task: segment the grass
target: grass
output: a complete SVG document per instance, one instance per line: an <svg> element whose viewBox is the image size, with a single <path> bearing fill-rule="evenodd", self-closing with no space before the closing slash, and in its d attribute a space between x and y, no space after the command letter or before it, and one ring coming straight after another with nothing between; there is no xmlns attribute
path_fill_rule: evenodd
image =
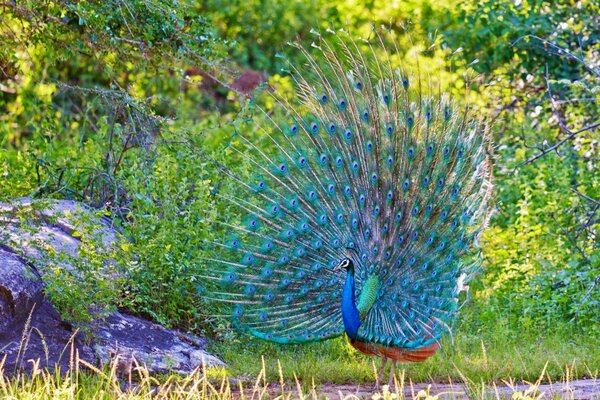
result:
<svg viewBox="0 0 600 400"><path fill-rule="evenodd" d="M497 382L504 379L514 379L518 381L535 381L544 368L547 379L560 379L568 365L574 379L597 376L600 371L600 333L596 330L582 335L574 328L566 325L547 332L531 328L509 328L505 321L499 320L492 326L481 326L478 331L469 324L459 325L454 333L453 344L449 337L444 338L441 351L424 363L412 363L401 365L413 382L441 382L469 380L475 382ZM260 356L265 358L267 380L278 380L278 360L283 366L283 375L286 380L298 377L302 382L368 383L373 381L373 362L379 363L379 359L364 356L352 348L344 337L320 343L290 346L272 344L244 336L239 336L232 340L211 344L208 350L220 356L229 366L228 373L232 376L254 377L261 372Z"/></svg>
<svg viewBox="0 0 600 400"><path fill-rule="evenodd" d="M28 360L30 374L18 371L11 376L6 375L3 366L7 359L0 359L0 399L174 399L214 399L218 400L243 399L255 400L300 398L305 399L339 398L343 400L369 396L374 400L435 400L445 398L496 399L535 400L550 398L538 389L541 383L569 382L582 377L592 378L596 382L600 374L600 352L598 335L566 335L563 327L545 335L529 330L513 331L502 321L498 321L493 329L481 327L479 334L461 332L473 332L473 326L458 326L453 347L448 340L440 352L425 363L402 365L395 376L393 389L383 386L380 391L373 388L376 372L375 359L361 356L342 338L312 345L296 346L278 346L241 337L225 343L211 345L229 364L229 368L199 369L186 376L172 375L152 376L145 367L136 364L126 376L120 370L118 358L102 368L98 368L79 358L72 341L64 353L69 359L70 370L61 372L41 369L38 361ZM445 386L434 384L435 395L426 382L450 382ZM574 399L572 392L564 392L560 398ZM519 387L515 382L532 382ZM21 345L27 347L24 333Z"/></svg>
<svg viewBox="0 0 600 400"><path fill-rule="evenodd" d="M171 400L188 399L213 399L218 400L241 399L259 400L268 399L284 400L291 399L310 399L339 398L343 400L369 397L373 400L437 400L442 396L446 398L463 398L466 394L470 399L481 400L495 399L536 400L548 398L539 388L540 383L548 374L544 368L537 380L524 387L515 386L512 381L504 382L502 391L497 384L487 385L471 381L466 378L449 389L433 395L430 387L416 387L407 377L406 371L401 371L395 378L395 383L391 388L385 385L380 389L359 392L347 387L342 388L303 383L298 378L287 382L283 376L283 368L279 362L275 366L279 371L279 379L271 383L267 378L267 366L262 359L260 373L251 381L231 380L220 371L200 369L187 376L172 375L161 377L152 377L145 367L137 365L128 377L118 375L118 360L102 369L98 369L84 361L76 358L72 363L72 369L61 374L57 370L53 373L38 368L37 364L33 363L33 372L29 374L20 373L9 378L4 374L3 365L4 361L0 361L0 398L13 400L22 399L34 400L39 399L92 399L105 400L114 399L167 399ZM568 367L563 373L563 382L568 383L573 374ZM567 392L560 398L565 399L574 399L573 393Z"/></svg>

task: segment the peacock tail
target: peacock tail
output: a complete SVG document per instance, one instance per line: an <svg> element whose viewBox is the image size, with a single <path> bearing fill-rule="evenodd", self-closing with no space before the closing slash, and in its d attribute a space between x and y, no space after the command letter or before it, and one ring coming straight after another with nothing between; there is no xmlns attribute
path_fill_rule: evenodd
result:
<svg viewBox="0 0 600 400"><path fill-rule="evenodd" d="M486 205L491 193L491 170L490 139L485 124L469 114L469 108L458 108L448 96L440 95L391 61L393 54L385 51L382 38L377 32L374 43L359 43L344 33L330 33L328 37L319 36L311 51L295 43L306 61L301 65L289 65L297 95L293 98L274 91L265 92L281 115L253 105L260 115L238 130L230 145L231 153L246 162L255 173L253 180L237 175L225 167L222 171L235 184L236 190L218 195L242 215L239 221L220 221L231 234L215 244L204 278L214 285L210 295L230 305L235 326L265 340L283 343L302 343L334 337L345 333L340 310L345 274L333 270L346 256L353 261L360 319L358 340L378 345L417 349L433 345L451 325L456 314L459 280L473 269L472 247L489 214Z"/></svg>

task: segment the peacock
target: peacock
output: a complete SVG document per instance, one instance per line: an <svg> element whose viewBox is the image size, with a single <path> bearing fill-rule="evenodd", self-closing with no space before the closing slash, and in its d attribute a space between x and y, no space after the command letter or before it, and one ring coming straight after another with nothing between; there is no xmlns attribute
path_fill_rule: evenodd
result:
<svg viewBox="0 0 600 400"><path fill-rule="evenodd" d="M485 122L471 114L469 107L458 107L450 98L398 63L398 44L390 51L383 33L376 30L370 40L358 40L343 31L329 31L318 36L309 48L293 42L304 60L288 69L296 94L265 89L270 109L254 101L252 107L261 118L249 118L230 140L228 154L247 166L251 174L238 174L224 166L220 168L234 190L214 191L240 217L218 221L226 234L215 242L203 280L213 283L212 296L228 305L234 325L240 330L268 341L287 344L320 341L345 334L353 347L366 355L382 357L380 376L389 360L391 364L390 383L397 362L421 362L435 354L443 334L451 329L459 307L457 297L461 285L478 268L476 242L490 215L492 157L489 130Z"/></svg>

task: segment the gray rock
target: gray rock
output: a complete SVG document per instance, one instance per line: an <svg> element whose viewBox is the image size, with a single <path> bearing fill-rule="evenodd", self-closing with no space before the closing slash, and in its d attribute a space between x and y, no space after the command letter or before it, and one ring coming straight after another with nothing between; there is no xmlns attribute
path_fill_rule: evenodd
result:
<svg viewBox="0 0 600 400"><path fill-rule="evenodd" d="M15 321L23 321L28 317L28 312L34 304L40 302L43 298L42 290L43 286L40 281L32 277L32 271L23 259L6 249L0 248L0 338Z"/></svg>
<svg viewBox="0 0 600 400"><path fill-rule="evenodd" d="M0 364L4 358L3 368L6 374L21 368L31 370L34 364L28 360L39 360L39 367L59 367L65 372L77 357L95 366L116 361L121 373L126 373L138 364L145 365L151 373L175 372L185 374L203 366L223 366L223 362L216 357L204 351L205 339L166 329L159 325L135 316L120 312L111 313L105 320L95 322L91 338L80 335L72 324L61 319L60 315L44 295L44 286L41 278L47 272L45 268L47 260L40 249L48 246L76 257L79 238L72 233L82 231L82 224L86 224L87 231L98 235L105 246L111 246L122 238L110 227L110 220L95 218L93 212L77 202L69 201L57 201L33 213L40 219L34 224L17 216L19 211L32 205L32 200L20 199L10 204L0 204Z"/></svg>
<svg viewBox="0 0 600 400"><path fill-rule="evenodd" d="M125 373L135 367L135 363L146 366L154 372L163 373L171 371L184 374L204 365L209 366L225 366L222 361L202 350L206 342L199 338L188 336L176 331L166 329L161 326L130 315L114 313L107 319L107 323L99 329L96 335L95 350L102 363L108 363L118 355L120 362L121 373Z"/></svg>
<svg viewBox="0 0 600 400"><path fill-rule="evenodd" d="M75 233L85 231L101 242L105 248L110 248L120 239L107 218L97 218L93 210L78 202L67 200L49 200L42 202L35 202L27 198L21 198L8 203L0 203L0 227L0 243L18 253L32 262L36 262L37 273L44 275L47 271L43 268L48 264L46 254L42 249L49 247L58 252L63 252L72 257L77 257L78 247L81 240ZM78 273L66 260L60 265L72 272Z"/></svg>
<svg viewBox="0 0 600 400"><path fill-rule="evenodd" d="M19 370L31 371L34 367L34 362L39 361L38 367L51 369L58 368L64 372L74 363L75 355L84 360L94 365L98 365L98 358L91 346L84 342L82 337L78 335L72 325L62 320L59 314L46 298L39 303L23 309L28 316L24 321L16 320L0 334L0 361L4 359L3 369L5 374L9 375Z"/></svg>

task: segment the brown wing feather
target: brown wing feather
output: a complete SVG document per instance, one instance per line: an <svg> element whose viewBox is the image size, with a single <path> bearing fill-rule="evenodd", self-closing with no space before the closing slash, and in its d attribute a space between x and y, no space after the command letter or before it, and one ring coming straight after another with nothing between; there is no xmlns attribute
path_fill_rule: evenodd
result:
<svg viewBox="0 0 600 400"><path fill-rule="evenodd" d="M387 346L350 339L350 342L353 347L365 354L371 356L387 357L388 358L400 362L422 362L434 355L439 346L437 342L435 342L427 346L417 349L409 349L398 347Z"/></svg>

